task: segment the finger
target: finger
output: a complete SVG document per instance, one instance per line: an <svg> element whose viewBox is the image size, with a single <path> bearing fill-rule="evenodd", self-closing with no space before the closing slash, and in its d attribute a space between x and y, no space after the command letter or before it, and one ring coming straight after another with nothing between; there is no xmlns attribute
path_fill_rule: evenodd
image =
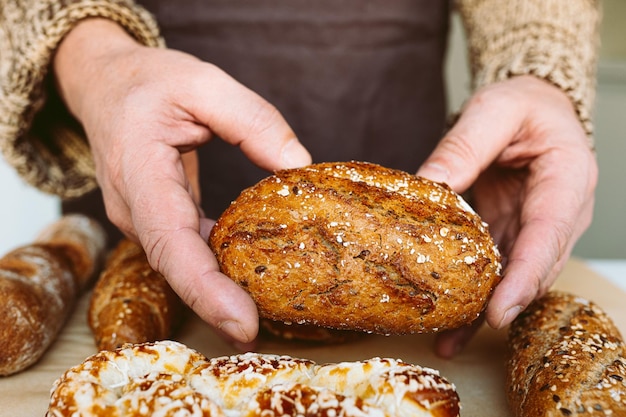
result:
<svg viewBox="0 0 626 417"><path fill-rule="evenodd" d="M119 193L114 190L114 188L101 183L101 191L103 195L103 201L107 218L130 240L137 243L139 242L131 219L130 209Z"/></svg>
<svg viewBox="0 0 626 417"><path fill-rule="evenodd" d="M216 332L219 337L227 343L233 346L237 350L241 352L249 352L253 351L257 348L258 344L258 339L255 339L249 342L241 342L232 338L231 336L225 333L218 329L216 329Z"/></svg>
<svg viewBox="0 0 626 417"><path fill-rule="evenodd" d="M458 121L439 143L435 149L418 170L417 175L428 178L435 181L447 183L455 192L465 192L484 169L486 169L517 133L517 131L522 124L521 116L522 112L518 111L516 106L511 106L508 97L502 93L495 94L488 89L475 95L468 103ZM509 104L503 106L505 100Z"/></svg>
<svg viewBox="0 0 626 417"><path fill-rule="evenodd" d="M440 357L446 359L450 359L458 355L466 346L480 328L484 322L483 315L469 325L456 329L444 331L437 334L435 340L435 353Z"/></svg>
<svg viewBox="0 0 626 417"><path fill-rule="evenodd" d="M189 190L196 205L199 207L201 202L201 193L199 177L199 169L197 152L195 150L193 151L180 154L183 165L185 174L189 184Z"/></svg>
<svg viewBox="0 0 626 417"><path fill-rule="evenodd" d="M245 155L253 162L264 169L273 170L298 167L311 163L311 155L298 140L294 132L277 109L254 92L240 84L223 72L215 69L215 75L209 79L200 76L198 82L192 85L193 94L188 97L188 105L194 117L205 124L216 134L226 141L241 148ZM205 94L208 90L212 94Z"/></svg>
<svg viewBox="0 0 626 417"><path fill-rule="evenodd" d="M157 244L147 244L152 249L148 253L151 264L165 276L172 287L199 317L232 340L242 343L248 343L254 340L258 332L258 317L255 305L248 295L229 278L219 272L219 266L204 240L194 229L181 229L162 233Z"/></svg>
<svg viewBox="0 0 626 417"><path fill-rule="evenodd" d="M499 329L511 323L516 316L528 306L532 300L546 292L554 281L570 252L576 239L591 220L589 202L576 202L581 199L572 189L562 182L563 176L536 186L529 195L523 213L519 233L508 256L503 280L496 288L486 312L487 321L490 326Z"/></svg>
<svg viewBox="0 0 626 417"><path fill-rule="evenodd" d="M215 220L210 219L206 218L201 218L200 221L200 235L205 242L208 242L211 230L215 224Z"/></svg>
<svg viewBox="0 0 626 417"><path fill-rule="evenodd" d="M258 316L255 304L248 295L229 278L221 273L217 263L206 243L195 230L184 229L169 233L162 237L164 243L156 245L150 257L161 272L167 277L172 287L199 317L223 334L227 336L227 340L247 344L254 341L258 332Z"/></svg>
<svg viewBox="0 0 626 417"><path fill-rule="evenodd" d="M220 337L240 351L243 352L253 351L257 345L257 339L247 342L242 342L233 338L233 337L226 333L220 330L216 326L216 330ZM202 238L205 242L208 241L210 232L212 228L215 224L215 220L204 218L200 218L200 234Z"/></svg>
<svg viewBox="0 0 626 417"><path fill-rule="evenodd" d="M201 219L194 203L184 184L184 173L178 152L169 146L151 149L154 160L147 161L139 168L137 175L129 177L127 198L136 232L153 268L162 273L176 292L202 319L234 340L245 343L253 341L258 331L258 316L255 305L249 296L229 278L221 273L217 262L206 241L211 224L207 219Z"/></svg>

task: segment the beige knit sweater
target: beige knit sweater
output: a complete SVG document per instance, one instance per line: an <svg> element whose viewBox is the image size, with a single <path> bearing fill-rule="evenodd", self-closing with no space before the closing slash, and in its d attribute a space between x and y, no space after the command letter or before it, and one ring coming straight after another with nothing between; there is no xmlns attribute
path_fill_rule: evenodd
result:
<svg viewBox="0 0 626 417"><path fill-rule="evenodd" d="M108 18L121 25L140 42L148 46L159 47L165 46L152 16L129 0L0 0L0 149L6 159L27 182L43 191L66 198L78 196L96 187L95 172L89 148L82 129L67 113L51 85L49 70L54 51L64 36L81 19L95 16ZM592 132L591 116L595 89L595 72L599 40L600 0L456 0L457 6L465 24L474 89L515 75L530 74L546 79L566 92L574 104L581 122L591 138Z"/></svg>

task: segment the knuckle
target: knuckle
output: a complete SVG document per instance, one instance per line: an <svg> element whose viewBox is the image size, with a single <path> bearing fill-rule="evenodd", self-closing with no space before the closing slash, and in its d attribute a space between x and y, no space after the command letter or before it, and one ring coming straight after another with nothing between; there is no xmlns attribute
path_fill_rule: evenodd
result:
<svg viewBox="0 0 626 417"><path fill-rule="evenodd" d="M200 294L190 285L182 285L181 287L177 287L176 290L177 293L181 299L188 307L194 311L199 303L200 299Z"/></svg>
<svg viewBox="0 0 626 417"><path fill-rule="evenodd" d="M132 223L129 217L128 212L125 207L115 202L118 199L112 198L110 199L104 198L104 207L106 216L112 224L116 226L121 232L127 236L135 236L135 231Z"/></svg>
<svg viewBox="0 0 626 417"><path fill-rule="evenodd" d="M515 88L510 88L508 83L500 83L495 85L489 85L478 90L474 93L470 99L470 103L475 106L488 107L492 107L496 108L512 101L515 102L519 102L519 90Z"/></svg>
<svg viewBox="0 0 626 417"><path fill-rule="evenodd" d="M552 239L547 239L549 247L548 251L551 255L550 258L554 261L551 263L555 264L561 260L565 255L570 245L571 238L574 234L574 226L571 222L564 218L552 218L546 226L551 231ZM549 271L553 268L549 268L547 270Z"/></svg>
<svg viewBox="0 0 626 417"><path fill-rule="evenodd" d="M169 243L171 239L168 238L166 234L158 233L155 231L150 231L142 234L141 238L147 258L152 268L167 276L168 264L168 258L167 256Z"/></svg>
<svg viewBox="0 0 626 417"><path fill-rule="evenodd" d="M269 131L280 117L280 114L277 108L273 105L260 98L254 101L249 117L248 132L248 137L254 138L257 137L262 136Z"/></svg>
<svg viewBox="0 0 626 417"><path fill-rule="evenodd" d="M441 144L442 147L448 155L453 155L458 159L462 161L471 167L476 166L479 160L479 156L473 142L465 135L457 133L451 133L445 137Z"/></svg>

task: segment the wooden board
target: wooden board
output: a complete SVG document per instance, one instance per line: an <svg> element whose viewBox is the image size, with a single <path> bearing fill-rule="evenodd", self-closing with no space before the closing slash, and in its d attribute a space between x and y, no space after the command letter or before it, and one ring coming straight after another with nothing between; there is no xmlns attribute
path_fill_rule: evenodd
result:
<svg viewBox="0 0 626 417"><path fill-rule="evenodd" d="M398 358L417 364L437 369L456 385L462 402L462 417L505 417L509 415L504 394L504 378L503 371L506 331L495 331L485 326L458 357L448 361L438 358L432 352L434 336L430 335L391 337L368 335L346 344L330 346L299 345L282 342L263 342L256 349L261 352L286 354L314 360L320 363L348 360L361 360L376 356ZM85 318L89 295L87 293L80 301L75 311L58 339L42 359L34 366L18 374L0 379L0 417L43 416L46 412L50 390L55 379L62 375L64 371L97 351ZM595 301L614 319L622 334L626 334L626 294L606 279L591 270L580 260L571 259L556 284L557 288L567 290ZM194 316L190 318L175 338L209 357L235 353L233 349L218 338L207 325Z"/></svg>

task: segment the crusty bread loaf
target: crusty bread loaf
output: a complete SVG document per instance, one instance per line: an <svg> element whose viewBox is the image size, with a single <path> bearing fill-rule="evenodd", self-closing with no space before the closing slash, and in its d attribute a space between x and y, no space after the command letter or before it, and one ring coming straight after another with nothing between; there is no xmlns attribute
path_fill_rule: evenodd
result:
<svg viewBox="0 0 626 417"><path fill-rule="evenodd" d="M266 340L277 340L281 342L289 342L324 345L337 344L351 342L359 339L363 336L362 332L347 330L341 330L305 324L300 324L288 323L261 318L259 325L260 334L258 339L262 342Z"/></svg>
<svg viewBox="0 0 626 417"><path fill-rule="evenodd" d="M251 294L257 305L261 316L272 320L386 334L405 334L419 332L434 332L467 324L476 319L483 310L501 274L500 256L486 225L461 197L445 186L407 173L363 162L317 164L302 168L280 171L242 192L218 220L211 233L209 241L223 272Z"/></svg>
<svg viewBox="0 0 626 417"><path fill-rule="evenodd" d="M9 375L23 370L36 362L53 342L73 307L78 296L98 269L105 249L106 237L103 229L98 223L81 215L68 215L61 218L42 231L33 243L15 249L0 259L0 316L2 320L0 327L0 375Z"/></svg>
<svg viewBox="0 0 626 417"><path fill-rule="evenodd" d="M509 355L507 363L507 380L508 400L514 417L583 416L605 416L626 417L626 349L620 333L606 313L593 302L569 293L553 291L531 304L512 324L509 331Z"/></svg>
<svg viewBox="0 0 626 417"><path fill-rule="evenodd" d="M181 320L185 307L163 276L150 267L144 251L139 245L127 239L122 239L109 256L92 293L88 313L88 322L98 348L110 350L120 347L126 343L150 342L170 338Z"/></svg>
<svg viewBox="0 0 626 417"><path fill-rule="evenodd" d="M156 416L210 416L217 417L284 416L316 416L441 417L458 417L460 408L459 399L455 386L435 370L389 358L373 358L362 361L318 364L310 360L272 354L248 353L209 359L182 344L170 341L161 341L154 343L129 345L114 351L101 351L69 370L55 382L52 391L47 416L91 416L100 415L123 416L147 415Z"/></svg>

